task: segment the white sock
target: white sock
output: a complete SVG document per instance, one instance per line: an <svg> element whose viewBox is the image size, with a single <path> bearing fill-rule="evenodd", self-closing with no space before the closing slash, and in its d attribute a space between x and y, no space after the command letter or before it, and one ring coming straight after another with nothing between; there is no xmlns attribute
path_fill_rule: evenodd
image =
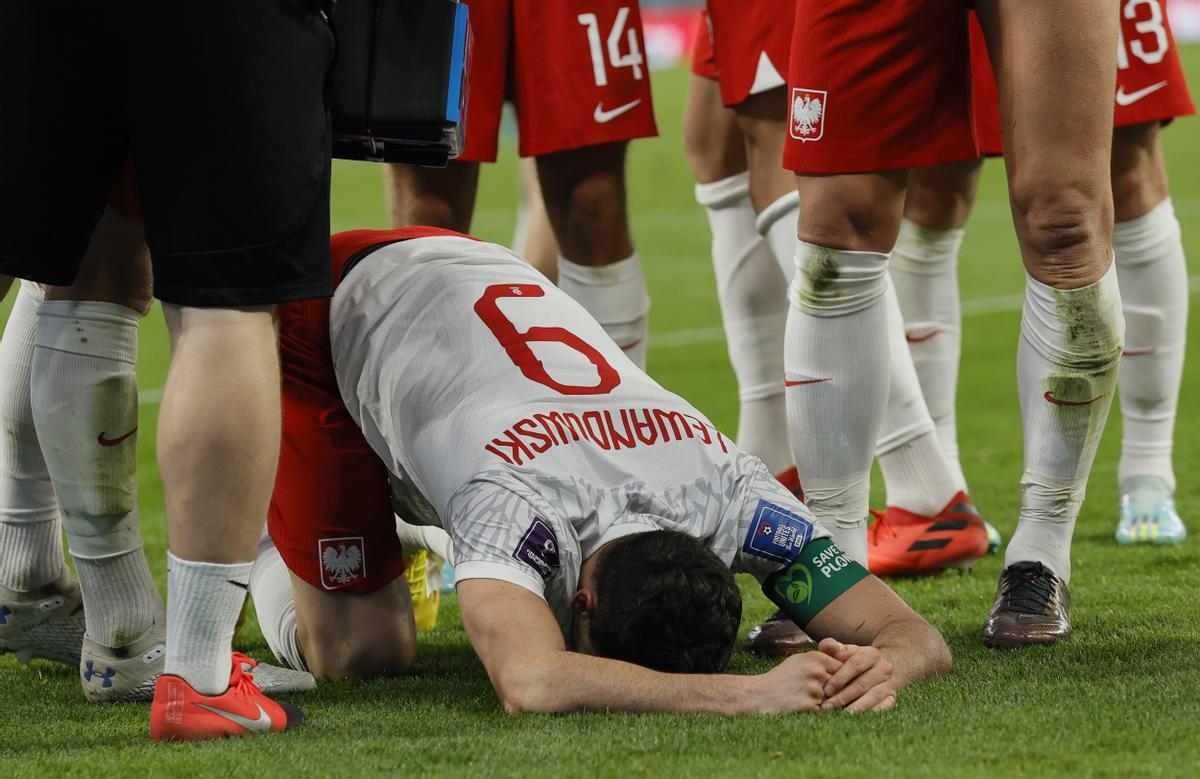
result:
<svg viewBox="0 0 1200 779"><path fill-rule="evenodd" d="M45 295L36 283L23 281L20 286L0 344L0 424L4 427L0 441L0 586L20 592L35 590L57 580L65 569L58 506L35 430L30 397L30 373L34 348L38 306Z"/></svg>
<svg viewBox="0 0 1200 779"><path fill-rule="evenodd" d="M739 407L737 446L759 457L776 474L793 467L786 427L786 407L783 383L783 347L787 308L786 284L770 248L756 231L754 210L749 197L749 173L741 173L723 180L694 186L696 199L705 208L712 235L711 253L729 358L738 381Z"/></svg>
<svg viewBox="0 0 1200 779"><path fill-rule="evenodd" d="M844 551L860 563L866 564L866 518L868 510L870 464L888 396L889 354L887 335L887 254L838 250L798 242L795 258L797 271L789 290L790 308L787 321L785 357L789 429L795 462L803 479L806 502Z"/></svg>
<svg viewBox="0 0 1200 779"><path fill-rule="evenodd" d="M1117 382L1117 370L1123 346L1124 324L1116 273L1111 265L1104 277L1089 286L1068 290L1054 289L1028 276L1018 352L1018 380L1024 435L1024 464L1022 505L1018 525L1006 551L1005 566L1020 562L1042 562L1063 580L1069 582L1071 537Z"/></svg>
<svg viewBox="0 0 1200 779"><path fill-rule="evenodd" d="M1133 477L1152 476L1161 479L1168 490L1174 492L1175 478L1172 466L1173 433L1183 369L1189 296L1187 270L1179 225L1169 198L1142 217L1115 225L1113 236L1117 272L1126 326L1126 345L1119 372L1120 402L1124 424L1118 479L1121 484Z"/></svg>
<svg viewBox="0 0 1200 779"><path fill-rule="evenodd" d="M206 695L220 694L228 688L231 670L232 637L247 593L253 563L223 564L185 561L168 552L167 650L164 672L182 677L197 691Z"/></svg>
<svg viewBox="0 0 1200 779"><path fill-rule="evenodd" d="M295 604L290 572L268 533L264 531L250 575L249 589L262 633L276 658L287 666L297 670L308 670L300 651L297 639Z"/></svg>
<svg viewBox="0 0 1200 779"><path fill-rule="evenodd" d="M966 482L961 469L956 427L956 391L961 348L961 311L957 272L957 261L964 233L962 229L938 230L924 228L905 218L893 250L890 271L903 315L907 341L926 405L934 423L945 456L960 488L965 489Z"/></svg>
<svg viewBox="0 0 1200 779"><path fill-rule="evenodd" d="M626 259L604 266L586 266L573 263L560 255L558 262L559 276L559 287L579 303L598 321L608 334L634 363L644 369L646 362L648 315L650 301L638 255L635 253Z"/></svg>
<svg viewBox="0 0 1200 779"><path fill-rule="evenodd" d="M790 283L795 273L794 257L796 252L799 198L798 191L791 191L768 205L756 218L756 231L769 242L773 254L786 280Z"/></svg>
<svg viewBox="0 0 1200 779"><path fill-rule="evenodd" d="M59 502L71 552L80 575L88 637L105 646L120 647L143 635L163 606L143 553L138 519L136 430L138 425L136 363L139 314L131 309L112 303L85 301L45 301L40 306L31 380L33 412L42 449Z"/></svg>
<svg viewBox="0 0 1200 779"><path fill-rule="evenodd" d="M962 487L957 481L943 453L923 397L904 334L904 325L894 288L889 279L886 296L890 366L889 394L876 451L887 492L887 504L917 514L932 516L945 507Z"/></svg>

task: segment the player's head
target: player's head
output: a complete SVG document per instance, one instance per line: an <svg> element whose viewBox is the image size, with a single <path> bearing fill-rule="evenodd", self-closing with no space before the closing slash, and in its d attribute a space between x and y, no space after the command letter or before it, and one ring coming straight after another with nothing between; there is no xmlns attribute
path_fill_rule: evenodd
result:
<svg viewBox="0 0 1200 779"><path fill-rule="evenodd" d="M582 650L666 672L714 673L724 669L732 650L741 618L741 596L729 568L699 540L679 532L662 530L635 534L610 542L584 563L578 591L573 601L577 615L576 643Z"/></svg>

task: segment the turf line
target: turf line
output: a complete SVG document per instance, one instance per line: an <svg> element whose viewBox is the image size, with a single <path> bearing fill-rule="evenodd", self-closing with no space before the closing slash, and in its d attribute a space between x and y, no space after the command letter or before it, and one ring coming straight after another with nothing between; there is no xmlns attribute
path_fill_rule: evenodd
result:
<svg viewBox="0 0 1200 779"><path fill-rule="evenodd" d="M725 338L723 329L718 326L713 327L693 328L654 333L649 343L650 349L667 349L723 342ZM1022 295L1006 295L962 301L962 316L970 317L1001 312L1012 312L1021 310L1024 299ZM150 406L159 404L162 397L162 388L155 388L142 391L139 396L139 406ZM1200 275L1189 277L1189 288L1192 295L1200 291Z"/></svg>

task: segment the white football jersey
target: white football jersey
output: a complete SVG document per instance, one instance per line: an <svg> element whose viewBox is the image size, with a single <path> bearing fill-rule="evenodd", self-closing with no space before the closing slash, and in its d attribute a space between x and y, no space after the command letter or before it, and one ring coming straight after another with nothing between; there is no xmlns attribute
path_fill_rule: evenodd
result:
<svg viewBox="0 0 1200 779"><path fill-rule="evenodd" d="M331 346L338 385L345 404L370 445L400 482L403 518L416 522L439 520L453 538L457 578L497 578L522 586L545 597L566 633L580 562L607 541L635 532L669 527L705 540L730 567L766 576L784 566L807 541L829 535L756 458L741 452L688 402L661 387L630 361L583 308L516 255L499 246L465 238L439 236L408 240L379 247L352 269L337 288L330 310Z"/></svg>

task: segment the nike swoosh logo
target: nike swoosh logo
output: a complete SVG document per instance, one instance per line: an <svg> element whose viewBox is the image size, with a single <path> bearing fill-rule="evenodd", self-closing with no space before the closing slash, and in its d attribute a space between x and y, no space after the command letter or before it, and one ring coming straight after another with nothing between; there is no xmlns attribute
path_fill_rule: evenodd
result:
<svg viewBox="0 0 1200 779"><path fill-rule="evenodd" d="M1123 86L1118 88L1115 97L1116 103L1121 106L1128 106L1157 91L1167 86L1168 82L1165 80L1131 93L1126 93Z"/></svg>
<svg viewBox="0 0 1200 779"><path fill-rule="evenodd" d="M127 433L116 438L109 439L105 437L105 433L102 430L97 439L98 443L102 446L107 447L112 447L118 445L136 433L138 428L136 425L132 430Z"/></svg>
<svg viewBox="0 0 1200 779"><path fill-rule="evenodd" d="M821 383L832 381L832 377L826 378L811 379L797 380L784 380L784 387L791 387Z"/></svg>
<svg viewBox="0 0 1200 779"><path fill-rule="evenodd" d="M271 727L271 719L269 715L260 704L255 704L259 712L257 719L251 719L235 713L204 704L196 703L195 705L232 722L251 732L268 732Z"/></svg>
<svg viewBox="0 0 1200 779"><path fill-rule="evenodd" d="M632 349L642 342L643 339L639 338L627 344L622 345L618 345L621 350L626 351Z"/></svg>
<svg viewBox="0 0 1200 779"><path fill-rule="evenodd" d="M1127 357L1143 356L1155 353L1157 351L1156 346L1139 350L1127 350L1123 352L1122 356Z"/></svg>
<svg viewBox="0 0 1200 779"><path fill-rule="evenodd" d="M593 117L596 122L602 124L606 123L631 110L642 102L641 98L607 111L603 109L602 103L598 103L595 109Z"/></svg>
<svg viewBox="0 0 1200 779"><path fill-rule="evenodd" d="M1055 405L1068 406L1080 406L1089 405L1101 399L1102 395L1088 400L1067 400L1058 398L1053 395L1051 391L1046 391L1043 396L1045 400Z"/></svg>
<svg viewBox="0 0 1200 779"><path fill-rule="evenodd" d="M921 343L929 340L943 332L939 329L936 329L926 334L919 336L913 335L906 333L906 341L909 343Z"/></svg>
<svg viewBox="0 0 1200 779"><path fill-rule="evenodd" d="M225 580L230 584L240 588L248 591L248 583L244 583L233 580Z"/></svg>

